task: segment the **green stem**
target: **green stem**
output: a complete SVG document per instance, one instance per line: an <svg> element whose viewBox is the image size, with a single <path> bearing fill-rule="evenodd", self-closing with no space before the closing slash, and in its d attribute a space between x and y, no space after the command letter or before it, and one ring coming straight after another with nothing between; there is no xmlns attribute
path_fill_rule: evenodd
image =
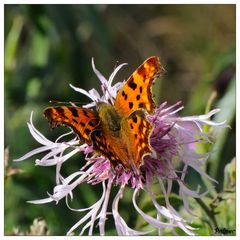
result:
<svg viewBox="0 0 240 240"><path fill-rule="evenodd" d="M214 227L214 228L218 228L218 226L215 216L214 212L210 210L206 204L199 198L194 199L196 200L199 205L200 205L207 215L211 221Z"/></svg>

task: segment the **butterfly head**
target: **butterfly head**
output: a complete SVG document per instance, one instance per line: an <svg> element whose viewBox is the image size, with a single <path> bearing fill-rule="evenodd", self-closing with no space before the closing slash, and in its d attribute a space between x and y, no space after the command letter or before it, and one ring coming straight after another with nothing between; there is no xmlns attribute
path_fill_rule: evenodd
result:
<svg viewBox="0 0 240 240"><path fill-rule="evenodd" d="M97 109L99 116L101 122L103 127L107 130L108 130L114 133L119 132L121 128L121 118L115 108L111 105L107 103L102 102L98 102L100 103L97 103Z"/></svg>

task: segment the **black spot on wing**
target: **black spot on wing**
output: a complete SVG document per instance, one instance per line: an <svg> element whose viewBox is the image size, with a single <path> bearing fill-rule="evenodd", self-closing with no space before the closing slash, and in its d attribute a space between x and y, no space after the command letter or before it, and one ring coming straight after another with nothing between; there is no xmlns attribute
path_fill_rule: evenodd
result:
<svg viewBox="0 0 240 240"><path fill-rule="evenodd" d="M81 122L80 121L80 125L83 127L85 127L85 123Z"/></svg>
<svg viewBox="0 0 240 240"><path fill-rule="evenodd" d="M91 130L87 128L84 130L84 131L86 135L89 135L91 132Z"/></svg>
<svg viewBox="0 0 240 240"><path fill-rule="evenodd" d="M83 109L83 113L85 117L89 118L88 113L85 109Z"/></svg>
<svg viewBox="0 0 240 240"><path fill-rule="evenodd" d="M77 109L73 107L69 107L68 110L71 111L71 112L74 117L78 117L78 113Z"/></svg>
<svg viewBox="0 0 240 240"><path fill-rule="evenodd" d="M75 124L78 124L77 120L73 119L72 119Z"/></svg>
<svg viewBox="0 0 240 240"><path fill-rule="evenodd" d="M133 77L131 77L128 83L128 85L131 89L135 90L137 87L137 85L134 81Z"/></svg>
<svg viewBox="0 0 240 240"><path fill-rule="evenodd" d="M129 108L132 109L133 107L133 102L129 102Z"/></svg>
<svg viewBox="0 0 240 240"><path fill-rule="evenodd" d="M135 114L132 118L133 122L136 123L137 123L137 118Z"/></svg>
<svg viewBox="0 0 240 240"><path fill-rule="evenodd" d="M95 125L94 122L90 121L88 124L92 127L96 126Z"/></svg>
<svg viewBox="0 0 240 240"><path fill-rule="evenodd" d="M138 106L140 108L144 108L145 106L145 104L141 102L140 102Z"/></svg>
<svg viewBox="0 0 240 240"><path fill-rule="evenodd" d="M122 91L122 95L124 98L124 100L127 100L128 96L124 91Z"/></svg>

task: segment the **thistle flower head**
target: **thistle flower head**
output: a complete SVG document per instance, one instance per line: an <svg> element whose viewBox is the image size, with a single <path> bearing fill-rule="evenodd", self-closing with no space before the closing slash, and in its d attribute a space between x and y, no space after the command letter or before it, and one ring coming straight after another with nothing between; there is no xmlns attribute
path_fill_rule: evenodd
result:
<svg viewBox="0 0 240 240"><path fill-rule="evenodd" d="M107 215L111 214L114 220L118 235L142 235L150 233L130 228L120 214L119 207L119 201L123 197L125 189L128 187L132 190L132 203L137 213L152 227L153 232L155 228L160 235L165 228L171 229L175 234L175 229L179 228L189 235L194 235L194 230L189 224L174 208L171 204L169 198L172 190L172 186L174 182L178 184L178 192L183 202L184 209L191 215L191 210L189 206L189 198L200 198L208 192L200 192L200 186L195 190L190 189L185 181L189 168L194 170L203 177L216 181L204 172L203 167L211 152L200 154L196 152L196 145L199 141L204 144L210 142L208 136L203 130L204 125L226 127L225 122L217 123L209 119L220 110L218 108L206 114L197 116L180 117L180 112L183 108L182 102L178 102L173 105L168 105L166 101L155 109L154 113L147 116L148 121L153 124L154 128L150 136L150 144L154 154L144 157L138 174L131 170L125 169L122 165L118 165L114 168L107 157L95 153L93 146L85 143L81 144L75 136L72 140L66 141L65 136L73 133L72 131L59 137L56 141L52 142L40 133L35 127L32 120L32 113L28 125L30 132L36 141L40 143L40 147L31 151L15 161L21 161L39 153L46 153L41 159L36 159L35 164L41 166L56 166L56 185L53 190L52 194L48 193L48 197L42 199L28 202L39 204L55 201L57 204L62 198L66 199L67 206L73 211L82 212L86 213L66 234L70 234L79 227L81 236L87 229L89 235L93 235L93 227L97 225L99 229L100 235L105 235L105 224L107 219ZM99 102L103 102L113 104L119 89L123 86L124 82L119 82L113 85L113 80L118 71L126 64L119 65L107 80L96 68L92 59L92 67L101 84L102 94L98 93L96 89L92 89L89 91L69 85L76 91L89 97L92 101L83 107L88 108L95 107ZM102 194L97 202L85 209L74 209L70 206L69 199L73 198L73 190L83 183L87 183L93 186L97 184L102 184ZM74 155L79 152L84 152L86 161L85 166L65 178L61 173L61 167ZM144 212L137 203L138 194L142 191L148 194L149 200L156 212L156 218ZM158 203L156 195L160 193L164 195L165 205L163 206ZM112 201L110 194L114 186L120 189ZM151 187L158 183L160 192L154 192ZM177 162L181 169L177 168L173 162ZM109 213L109 206L111 206L111 210Z"/></svg>

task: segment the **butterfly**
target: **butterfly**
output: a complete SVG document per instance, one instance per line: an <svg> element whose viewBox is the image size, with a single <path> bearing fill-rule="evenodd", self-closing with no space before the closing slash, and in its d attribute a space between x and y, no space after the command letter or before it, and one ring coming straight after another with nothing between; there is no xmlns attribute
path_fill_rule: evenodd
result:
<svg viewBox="0 0 240 240"><path fill-rule="evenodd" d="M77 135L82 143L92 144L96 153L104 156L110 160L111 164L114 168L120 164L126 169L131 170L138 171L142 165L144 156L152 154L152 148L150 144L150 136L154 126L147 120L147 114L153 113L155 108L155 104L152 97L151 87L155 79L165 71L160 62L158 57L153 56L144 61L133 73L124 84L122 88L117 93L115 101L113 105L103 102L98 102L95 109L91 109L74 106L65 106L49 107L44 110L44 115L48 120L52 128L59 125L64 125L70 127Z"/></svg>

